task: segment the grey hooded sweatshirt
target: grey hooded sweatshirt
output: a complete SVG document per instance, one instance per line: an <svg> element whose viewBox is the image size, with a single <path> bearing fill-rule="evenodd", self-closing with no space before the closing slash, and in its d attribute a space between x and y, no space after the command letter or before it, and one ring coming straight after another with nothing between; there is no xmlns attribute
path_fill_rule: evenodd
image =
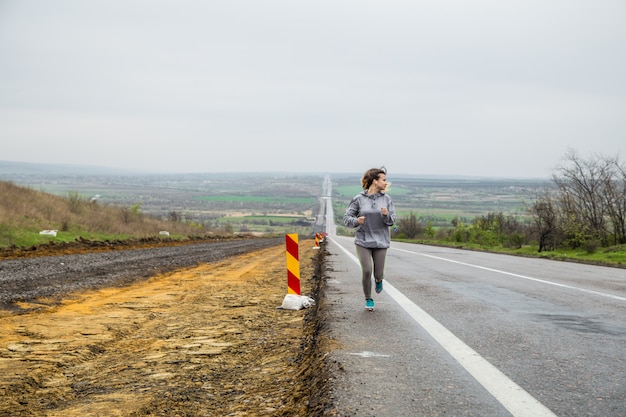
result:
<svg viewBox="0 0 626 417"><path fill-rule="evenodd" d="M391 197L384 193L380 192L372 195L368 194L367 189L353 197L344 216L344 224L346 227L357 228L354 243L365 248L390 248L390 232L389 227L395 223L396 215L393 203ZM357 218L361 216L365 216L365 223L359 226ZM381 212L381 207L387 207L388 211L388 216L383 216Z"/></svg>

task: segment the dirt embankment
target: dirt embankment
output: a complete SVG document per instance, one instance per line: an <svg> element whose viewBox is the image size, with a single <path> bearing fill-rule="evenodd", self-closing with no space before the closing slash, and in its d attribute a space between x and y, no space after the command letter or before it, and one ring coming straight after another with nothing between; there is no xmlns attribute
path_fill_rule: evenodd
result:
<svg viewBox="0 0 626 417"><path fill-rule="evenodd" d="M98 263L90 256L88 263L99 273L85 274L90 267L68 265L88 255L77 255L0 261L0 286L20 275L14 262L32 261L36 266L21 265L48 282L74 282L70 285L41 285L49 289L35 297L30 289L11 301L12 308L0 310L0 416L317 416L334 414L328 396L330 376L325 361L326 350L320 306L323 301L324 263L325 249L313 249L314 241L300 241L301 292L319 301L312 308L296 311L278 309L287 291L285 249L279 242L251 239L250 247L215 242L180 246L173 253L164 248L114 251ZM71 274L82 274L80 280L93 280L88 286L73 280ZM31 285L33 276L22 276L24 285Z"/></svg>

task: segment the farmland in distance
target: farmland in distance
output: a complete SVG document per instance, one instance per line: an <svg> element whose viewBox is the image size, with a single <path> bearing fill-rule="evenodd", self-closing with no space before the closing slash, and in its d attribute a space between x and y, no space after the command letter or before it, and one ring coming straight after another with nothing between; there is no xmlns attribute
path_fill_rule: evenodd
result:
<svg viewBox="0 0 626 417"><path fill-rule="evenodd" d="M0 180L61 196L77 193L86 200L94 200L101 204L107 204L138 208L144 214L169 219L174 216L184 221L193 222L211 228L227 228L235 232L252 232L261 234L280 233L297 233L305 235L313 233L313 220L317 216L324 177L330 175L333 188L333 202L336 222L340 224L345 208L353 196L360 191L360 174L292 173L208 173L186 174L145 174L93 171L87 168L78 169L74 167L50 169L42 167L33 170L33 164L24 165L21 169L0 162ZM423 219L428 219L438 226L449 226L452 218L467 220L491 212L522 215L538 191L548 184L547 180L534 179L451 178L399 175L387 178L393 183L388 192L393 198L399 218L412 213Z"/></svg>

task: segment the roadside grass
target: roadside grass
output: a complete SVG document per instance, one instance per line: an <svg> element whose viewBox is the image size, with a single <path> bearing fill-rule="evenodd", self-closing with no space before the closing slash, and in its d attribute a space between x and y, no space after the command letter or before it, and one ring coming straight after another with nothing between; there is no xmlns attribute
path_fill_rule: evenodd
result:
<svg viewBox="0 0 626 417"><path fill-rule="evenodd" d="M131 239L134 236L125 234L108 234L84 232L67 232L57 231L56 236L42 235L38 232L27 230L17 230L11 240L13 241L15 246L22 247L28 247L45 244L71 242L80 238L83 239L95 241L114 241ZM171 236L170 236L170 238L176 238Z"/></svg>
<svg viewBox="0 0 626 417"><path fill-rule="evenodd" d="M71 193L65 198L0 181L0 246L28 247L42 243L74 241L78 238L105 241L159 236L161 231L167 231L170 239L203 235L211 232L199 224L167 221L144 215L134 208L103 205L83 199L76 193ZM39 234L44 230L57 230L57 236Z"/></svg>
<svg viewBox="0 0 626 417"><path fill-rule="evenodd" d="M591 253L583 249L560 249L552 251L546 251L538 252L538 245L528 245L518 249L499 246L491 246L467 243L457 243L439 240L419 239L403 239L395 238L392 240L402 242L420 244L448 247L497 253L519 256L529 257L553 260L574 262L615 267L626 268L626 245L620 245L597 249Z"/></svg>
<svg viewBox="0 0 626 417"><path fill-rule="evenodd" d="M80 239L103 242L123 241L135 238L156 237L164 237L171 240L184 240L192 236L198 236L201 234L189 235L185 234L171 233L166 236L160 236L158 230L153 233L108 233L80 230L61 231L56 229L48 229L51 230L56 230L56 236L40 234L40 230L32 230L32 228L23 228L15 227L8 231L6 227L0 227L0 247L12 246L19 247L30 247L43 244L72 242Z"/></svg>

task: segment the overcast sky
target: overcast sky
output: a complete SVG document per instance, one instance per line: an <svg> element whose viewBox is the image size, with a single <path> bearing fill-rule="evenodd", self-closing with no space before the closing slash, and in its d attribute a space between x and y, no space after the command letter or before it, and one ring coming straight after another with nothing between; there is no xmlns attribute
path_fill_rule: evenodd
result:
<svg viewBox="0 0 626 417"><path fill-rule="evenodd" d="M360 172L385 164L391 180L394 173L502 177L549 177L569 148L584 156L594 153L626 159L626 0L462 0L308 1L286 0L118 0L0 0L0 160L76 164L166 172Z"/></svg>

